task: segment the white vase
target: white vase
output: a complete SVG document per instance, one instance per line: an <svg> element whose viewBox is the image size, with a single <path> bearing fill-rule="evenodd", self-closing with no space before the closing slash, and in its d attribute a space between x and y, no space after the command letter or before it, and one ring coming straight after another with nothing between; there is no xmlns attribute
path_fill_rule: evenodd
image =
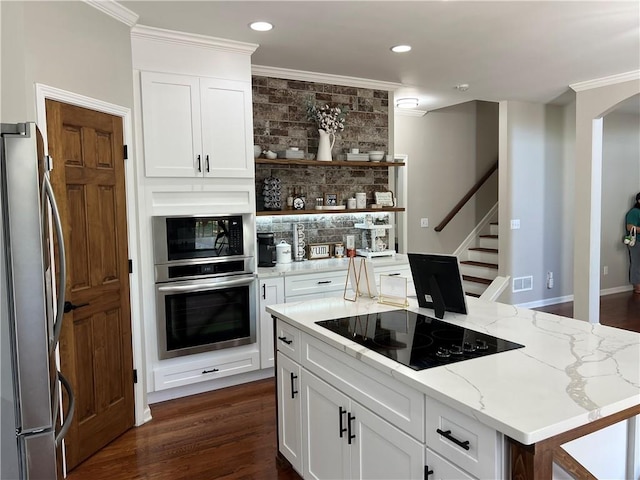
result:
<svg viewBox="0 0 640 480"><path fill-rule="evenodd" d="M318 130L319 134L319 143L317 155L316 159L322 161L332 161L332 149L334 145L335 141L335 135L332 133L328 133L323 130Z"/></svg>

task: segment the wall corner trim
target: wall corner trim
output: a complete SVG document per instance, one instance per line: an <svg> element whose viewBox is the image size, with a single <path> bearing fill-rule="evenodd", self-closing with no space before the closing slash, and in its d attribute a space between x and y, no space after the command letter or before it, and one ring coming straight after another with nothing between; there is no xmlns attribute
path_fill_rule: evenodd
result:
<svg viewBox="0 0 640 480"><path fill-rule="evenodd" d="M379 90L394 91L404 85L399 83L387 82L361 78L322 73L297 70L275 67L252 65L252 75L303 81L310 82L321 83Z"/></svg>
<svg viewBox="0 0 640 480"><path fill-rule="evenodd" d="M117 20L131 27L132 27L138 22L139 15L127 8L123 6L114 0L84 0L84 2Z"/></svg>
<svg viewBox="0 0 640 480"><path fill-rule="evenodd" d="M568 86L576 92L622 83L628 81L636 80L640 81L640 70L637 70L628 72L591 80L571 84Z"/></svg>
<svg viewBox="0 0 640 480"><path fill-rule="evenodd" d="M226 51L237 54L252 55L258 47L258 44L242 42L197 34L176 31L141 25L136 25L131 30L131 39L150 40L160 42L204 48Z"/></svg>

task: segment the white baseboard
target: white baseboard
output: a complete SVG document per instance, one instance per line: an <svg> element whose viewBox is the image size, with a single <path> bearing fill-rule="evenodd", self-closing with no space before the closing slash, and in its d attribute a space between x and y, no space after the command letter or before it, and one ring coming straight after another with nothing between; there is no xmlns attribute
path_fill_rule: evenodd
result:
<svg viewBox="0 0 640 480"><path fill-rule="evenodd" d="M150 405L152 404L175 399L228 387L272 377L274 376L275 372L273 367L265 369L254 371L210 381L198 383L181 387L153 392L148 393L147 398Z"/></svg>
<svg viewBox="0 0 640 480"><path fill-rule="evenodd" d="M520 304L516 304L517 307L527 308L531 309L564 303L573 302L575 296L571 295L545 299ZM600 297L604 296L632 291L632 286L623 286L606 289L600 291Z"/></svg>

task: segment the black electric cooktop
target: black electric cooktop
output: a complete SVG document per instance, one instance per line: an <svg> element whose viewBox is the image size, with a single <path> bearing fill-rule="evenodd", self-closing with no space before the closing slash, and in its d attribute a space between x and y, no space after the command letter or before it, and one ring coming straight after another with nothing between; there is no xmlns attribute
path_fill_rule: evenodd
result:
<svg viewBox="0 0 640 480"><path fill-rule="evenodd" d="M523 345L505 340L407 310L395 310L385 312L321 321L315 323L353 341L415 370L419 370L448 364L524 347Z"/></svg>

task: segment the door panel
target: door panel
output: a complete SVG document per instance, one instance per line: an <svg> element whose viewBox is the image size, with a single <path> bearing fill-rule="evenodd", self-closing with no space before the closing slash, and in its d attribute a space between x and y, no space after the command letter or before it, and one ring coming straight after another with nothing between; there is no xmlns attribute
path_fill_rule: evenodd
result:
<svg viewBox="0 0 640 480"><path fill-rule="evenodd" d="M66 439L67 465L71 469L132 426L134 421L133 375L129 297L129 285L124 174L122 118L48 100L46 104L48 130L49 152L53 159L52 181L61 212L65 241L69 248L66 292L68 300L79 307L66 315L60 342L61 371L69 380L76 393L77 411Z"/></svg>

